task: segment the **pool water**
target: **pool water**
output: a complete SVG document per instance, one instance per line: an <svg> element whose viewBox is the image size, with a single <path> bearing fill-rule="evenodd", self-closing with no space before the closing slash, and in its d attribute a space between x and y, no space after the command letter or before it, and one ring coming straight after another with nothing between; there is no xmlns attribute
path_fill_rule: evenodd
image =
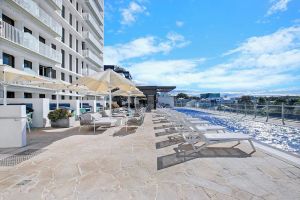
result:
<svg viewBox="0 0 300 200"><path fill-rule="evenodd" d="M285 151L300 155L300 129L278 125L260 122L252 121L246 121L234 118L223 118L219 116L216 116L212 114L200 111L185 109L180 108L175 110L186 114L209 122L214 125L219 125L225 127L228 131L233 132L238 132L250 135L256 140L261 142L272 146Z"/></svg>

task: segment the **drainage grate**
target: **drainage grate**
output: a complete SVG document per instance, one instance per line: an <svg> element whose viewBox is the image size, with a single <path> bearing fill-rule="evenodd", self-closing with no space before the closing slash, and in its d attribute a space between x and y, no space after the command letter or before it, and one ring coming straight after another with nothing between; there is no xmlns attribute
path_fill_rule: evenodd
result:
<svg viewBox="0 0 300 200"><path fill-rule="evenodd" d="M0 160L0 166L14 166L23 162L30 159L31 158L45 151L44 149L27 149L27 150L17 153L13 155Z"/></svg>

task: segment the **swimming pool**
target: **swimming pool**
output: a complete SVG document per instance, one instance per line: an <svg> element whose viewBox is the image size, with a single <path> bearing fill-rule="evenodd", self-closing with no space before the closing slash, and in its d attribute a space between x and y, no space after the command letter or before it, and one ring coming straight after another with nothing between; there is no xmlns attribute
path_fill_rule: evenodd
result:
<svg viewBox="0 0 300 200"><path fill-rule="evenodd" d="M300 155L300 129L278 125L260 122L252 121L246 121L234 118L227 118L200 111L193 110L189 109L180 108L175 110L203 120L207 120L209 122L214 125L219 125L227 128L228 131L233 132L239 132L250 135L256 140L261 142L272 146L285 151Z"/></svg>

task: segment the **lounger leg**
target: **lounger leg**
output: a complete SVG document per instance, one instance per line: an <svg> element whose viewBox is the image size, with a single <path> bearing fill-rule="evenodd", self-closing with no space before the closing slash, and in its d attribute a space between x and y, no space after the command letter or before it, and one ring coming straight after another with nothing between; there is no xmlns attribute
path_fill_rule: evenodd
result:
<svg viewBox="0 0 300 200"><path fill-rule="evenodd" d="M238 143L236 145L232 146L232 148L237 146L241 143L240 142L239 140Z"/></svg>
<svg viewBox="0 0 300 200"><path fill-rule="evenodd" d="M256 153L256 150L251 139L248 140L253 150L250 154L254 153L255 151Z"/></svg>

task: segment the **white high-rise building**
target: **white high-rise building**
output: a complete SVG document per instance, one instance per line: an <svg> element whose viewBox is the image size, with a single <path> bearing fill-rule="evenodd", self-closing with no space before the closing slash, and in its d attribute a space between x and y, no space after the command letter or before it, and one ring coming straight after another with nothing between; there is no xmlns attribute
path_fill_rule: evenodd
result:
<svg viewBox="0 0 300 200"><path fill-rule="evenodd" d="M103 0L0 0L0 64L6 64L20 70L34 71L38 75L54 79L66 81L71 83L82 76L89 75L95 72L103 70L104 23L104 4ZM10 87L7 93L8 98L44 98L55 99L55 95L35 89L26 88ZM68 99L75 99L71 95ZM67 98L62 95L61 99Z"/></svg>

